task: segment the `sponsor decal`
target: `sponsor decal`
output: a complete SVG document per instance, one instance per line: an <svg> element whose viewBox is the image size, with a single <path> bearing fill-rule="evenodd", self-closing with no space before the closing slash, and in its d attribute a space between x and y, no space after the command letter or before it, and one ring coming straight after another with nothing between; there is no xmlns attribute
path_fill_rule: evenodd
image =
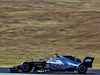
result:
<svg viewBox="0 0 100 75"><path fill-rule="evenodd" d="M55 70L53 69L59 69L60 71L60 69L64 70L67 69L67 64L60 64L62 65L56 64L52 64L50 65L51 69Z"/></svg>

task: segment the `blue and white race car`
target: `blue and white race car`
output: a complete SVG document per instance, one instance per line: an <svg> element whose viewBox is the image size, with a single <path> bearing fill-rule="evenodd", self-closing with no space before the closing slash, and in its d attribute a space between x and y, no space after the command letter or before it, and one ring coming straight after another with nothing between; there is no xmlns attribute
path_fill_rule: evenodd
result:
<svg viewBox="0 0 100 75"><path fill-rule="evenodd" d="M86 72L88 68L92 68L92 64L94 59L95 58L87 57L82 61L72 56L59 56L57 53L56 55L55 53L54 58L55 59L49 58L44 57L42 58L38 61L35 61L31 60L33 61L28 61L24 62L20 65L12 67L10 69L11 72L19 72L17 71L22 70L22 72L30 72L33 68L33 72L38 72L39 70L44 72L59 71L69 71L67 72L72 71L70 72L78 71L78 73L82 74L86 73ZM47 61L45 61L46 58Z"/></svg>

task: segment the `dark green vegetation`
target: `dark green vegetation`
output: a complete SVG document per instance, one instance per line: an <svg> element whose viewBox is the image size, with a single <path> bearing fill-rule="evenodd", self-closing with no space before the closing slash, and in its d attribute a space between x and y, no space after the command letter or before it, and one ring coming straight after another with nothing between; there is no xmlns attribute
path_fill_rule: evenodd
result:
<svg viewBox="0 0 100 75"><path fill-rule="evenodd" d="M24 61L32 59L37 60L41 58L42 57L53 57L54 54L57 53L61 55L72 55L81 59L83 59L87 56L95 57L94 66L92 67L96 68L100 68L100 1L98 0L0 0L0 66L10 66L17 65Z"/></svg>

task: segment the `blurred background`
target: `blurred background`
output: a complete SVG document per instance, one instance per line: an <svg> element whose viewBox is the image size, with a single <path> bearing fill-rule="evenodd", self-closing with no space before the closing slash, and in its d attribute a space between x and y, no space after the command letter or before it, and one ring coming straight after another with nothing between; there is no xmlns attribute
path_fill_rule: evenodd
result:
<svg viewBox="0 0 100 75"><path fill-rule="evenodd" d="M100 1L98 0L0 0L0 66L11 66L18 65L24 61L29 60L33 58L33 60L38 60L42 57L46 57L53 58L54 54L65 55L71 55L76 57L82 60L87 56L94 57L95 59L93 64L93 68L100 68Z"/></svg>

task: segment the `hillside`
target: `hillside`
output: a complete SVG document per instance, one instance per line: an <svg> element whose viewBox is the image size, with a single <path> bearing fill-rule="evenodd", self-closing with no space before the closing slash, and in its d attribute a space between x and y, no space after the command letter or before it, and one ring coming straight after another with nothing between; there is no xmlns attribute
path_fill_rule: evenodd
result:
<svg viewBox="0 0 100 75"><path fill-rule="evenodd" d="M17 65L26 60L29 60L33 58L34 60L38 60L42 57L53 57L54 54L57 53L60 55L72 55L81 59L83 59L87 56L95 57L94 66L92 67L96 68L100 68L100 6L100 1L98 0L85 0L87 1L81 0L0 0L0 66L10 66Z"/></svg>

